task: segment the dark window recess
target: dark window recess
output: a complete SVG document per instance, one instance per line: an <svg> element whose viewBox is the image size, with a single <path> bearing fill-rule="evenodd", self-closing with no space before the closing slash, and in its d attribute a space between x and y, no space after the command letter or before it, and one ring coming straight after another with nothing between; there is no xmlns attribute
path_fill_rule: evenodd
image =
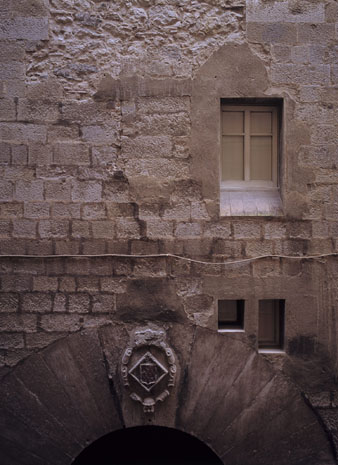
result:
<svg viewBox="0 0 338 465"><path fill-rule="evenodd" d="M284 324L285 304L285 300L275 299L276 300L269 299L271 300L259 300L259 320L258 343L259 349L283 349L284 343Z"/></svg>
<svg viewBox="0 0 338 465"><path fill-rule="evenodd" d="M244 329L244 300L218 300L218 329Z"/></svg>

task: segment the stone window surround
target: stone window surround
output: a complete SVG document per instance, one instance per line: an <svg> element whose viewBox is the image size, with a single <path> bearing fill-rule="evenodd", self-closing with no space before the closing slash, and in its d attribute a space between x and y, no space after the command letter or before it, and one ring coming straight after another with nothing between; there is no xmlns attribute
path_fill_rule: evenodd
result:
<svg viewBox="0 0 338 465"><path fill-rule="evenodd" d="M192 84L192 135L191 139L192 159L192 175L201 183L203 196L210 203L216 202L219 206L220 216L262 216L261 212L245 214L245 211L233 214L228 210L224 215L222 206L220 186L221 120L220 104L222 100L253 103L262 102L281 107L280 141L279 145L280 153L280 160L278 168L279 190L278 201L283 200L283 208L278 208L271 212L263 213L263 216L283 216L288 214L285 207L284 199L287 183L287 146L285 142L285 136L287 131L285 114L290 111L288 95L269 87L269 81L264 62L245 45L228 44L222 47L201 68Z"/></svg>
<svg viewBox="0 0 338 465"><path fill-rule="evenodd" d="M283 211L282 203L280 197L280 178L279 167L281 151L279 142L280 138L283 104L283 99L270 98L266 99L250 98L241 98L237 99L221 99L221 108L236 107L248 110L260 107L270 109L274 109L277 113L277 117L276 126L272 129L273 137L277 139L272 162L273 164L273 182L261 181L222 182L221 175L221 166L220 169L220 211L221 216L278 216L282 215ZM222 163L222 141L221 139L220 160ZM245 166L247 172L249 167ZM221 131L221 138L223 137Z"/></svg>

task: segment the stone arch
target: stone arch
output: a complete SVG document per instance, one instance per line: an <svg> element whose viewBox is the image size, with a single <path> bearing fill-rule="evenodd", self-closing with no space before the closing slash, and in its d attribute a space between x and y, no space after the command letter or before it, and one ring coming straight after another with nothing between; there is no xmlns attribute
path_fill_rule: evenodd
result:
<svg viewBox="0 0 338 465"><path fill-rule="evenodd" d="M139 403L133 402L122 385L119 373L122 352L127 345L134 325L114 323L106 326L81 331L56 342L26 359L3 378L0 389L0 449L3 465L70 465L83 449L102 436L122 428L150 424L175 428L193 435L209 446L226 465L260 465L273 463L277 465L314 465L334 463L331 446L315 415L304 402L299 392L290 381L276 372L270 364L254 350L249 340L239 339L233 334L224 335L208 329L186 324L172 324L165 327L168 340L176 355L178 367L177 385L171 396L157 408L150 422Z"/></svg>
<svg viewBox="0 0 338 465"><path fill-rule="evenodd" d="M118 430L98 439L81 452L71 465L87 465L120 464L129 465L137 463L150 465L167 464L203 465L207 463L210 465L222 465L221 461L213 451L205 443L193 436L176 429L159 426L147 426L139 426Z"/></svg>

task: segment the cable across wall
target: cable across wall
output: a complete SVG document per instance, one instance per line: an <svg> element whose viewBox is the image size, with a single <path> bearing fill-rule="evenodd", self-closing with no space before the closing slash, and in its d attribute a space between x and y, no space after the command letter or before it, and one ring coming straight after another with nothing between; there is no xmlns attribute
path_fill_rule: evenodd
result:
<svg viewBox="0 0 338 465"><path fill-rule="evenodd" d="M0 255L0 259L3 258L10 259L8 258L29 259L44 259L67 258L78 259L80 260L86 258L88 259L93 258L115 258L138 259L165 258L171 258L188 262L209 266L226 266L251 262L264 259L276 259L299 260L309 260L320 259L330 257L337 257L338 253L332 252L334 253L330 253L311 255L286 255L272 254L260 255L253 257L233 260L218 262L220 261L215 262L195 259L190 257L168 253L162 254L115 254L111 253L107 254L85 254L81 255L75 254L49 255Z"/></svg>

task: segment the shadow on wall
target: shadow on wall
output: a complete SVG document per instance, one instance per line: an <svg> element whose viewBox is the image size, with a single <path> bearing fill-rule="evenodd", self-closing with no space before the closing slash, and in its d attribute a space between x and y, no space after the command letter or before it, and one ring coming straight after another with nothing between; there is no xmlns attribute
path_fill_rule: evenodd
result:
<svg viewBox="0 0 338 465"><path fill-rule="evenodd" d="M208 446L198 439L188 434L175 429L156 426L142 426L118 430L99 439L86 448L71 465L172 465L176 464L181 465L221 465L222 461L217 456Z"/></svg>

